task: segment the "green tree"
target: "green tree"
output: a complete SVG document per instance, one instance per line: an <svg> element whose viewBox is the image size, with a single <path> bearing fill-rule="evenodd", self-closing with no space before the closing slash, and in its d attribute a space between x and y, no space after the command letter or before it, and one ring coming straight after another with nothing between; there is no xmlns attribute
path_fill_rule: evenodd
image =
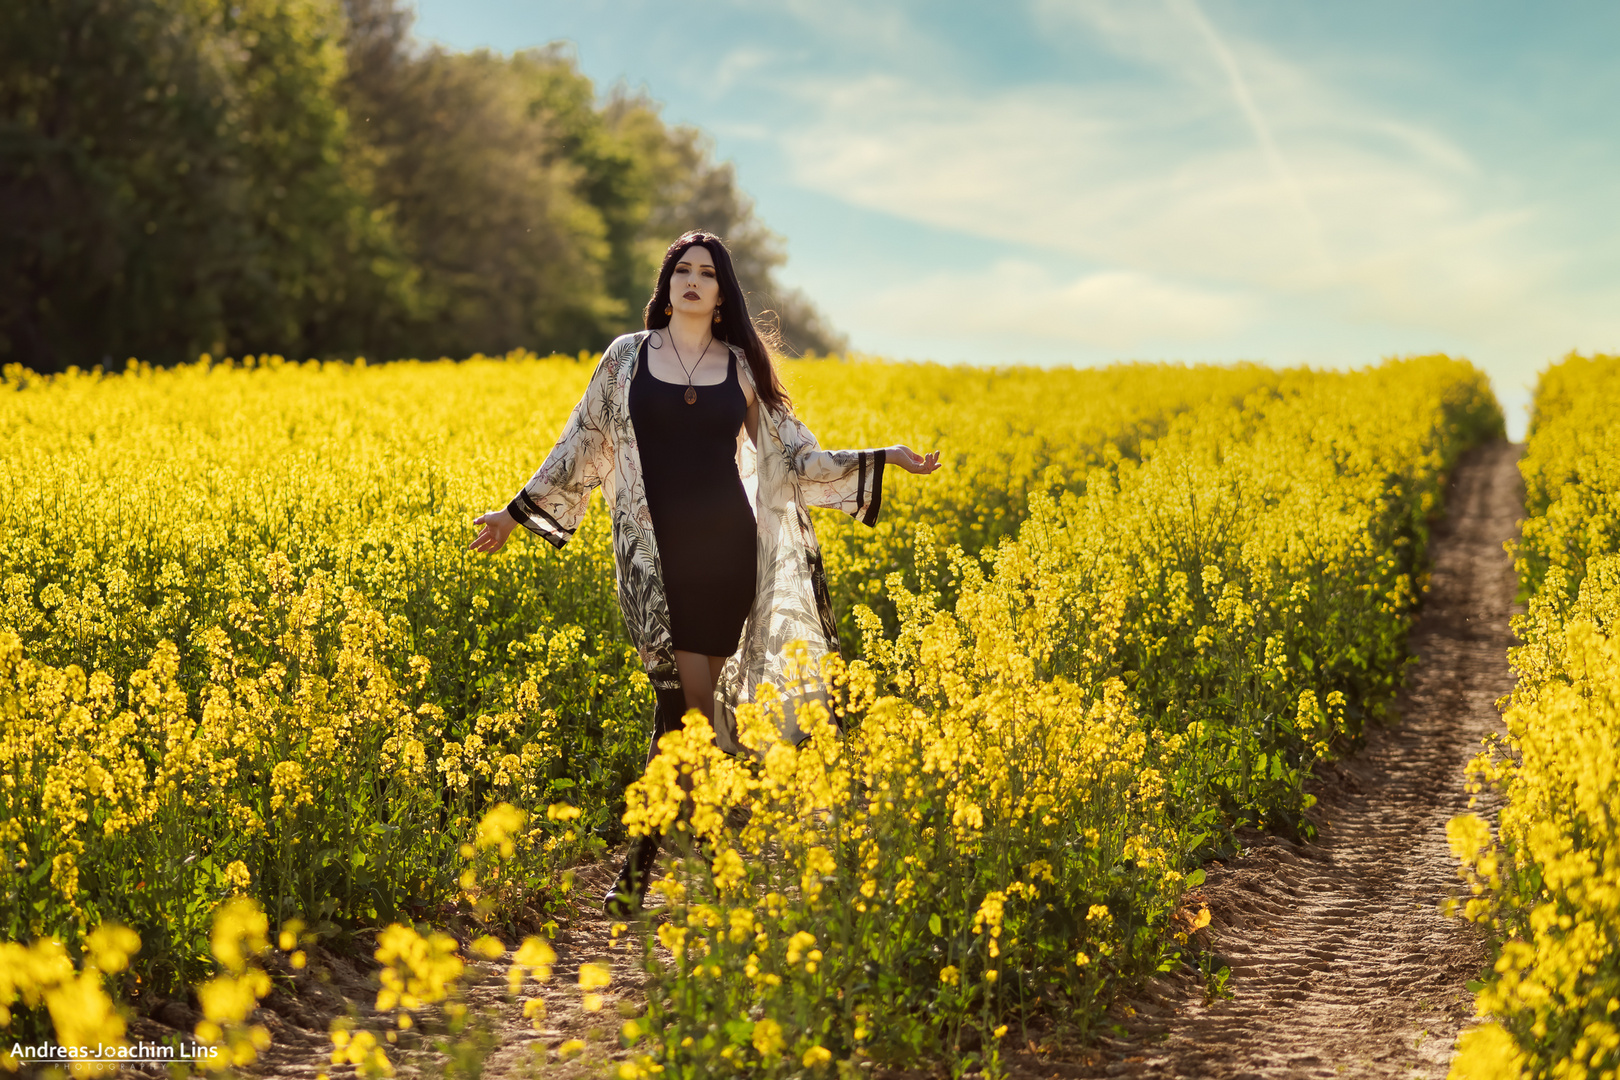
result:
<svg viewBox="0 0 1620 1080"><path fill-rule="evenodd" d="M336 0L233 0L224 21L242 52L235 76L240 100L234 157L242 177L240 210L250 237L231 263L226 312L229 348L280 352L292 355L353 355L407 327L421 305L414 288L417 275L396 239L390 219L374 198L375 151L353 136L338 94L346 72L344 15Z"/></svg>
<svg viewBox="0 0 1620 1080"><path fill-rule="evenodd" d="M399 259L384 216L373 212L365 145L350 138L335 92L343 71L341 10L328 0L14 0L0 7L0 203L0 355L43 371L121 361L129 355L160 363L192 358L202 351L272 350L295 354L350 352L409 307L410 268Z"/></svg>
<svg viewBox="0 0 1620 1080"><path fill-rule="evenodd" d="M210 4L171 5L152 0L11 0L0 7L0 206L0 355L45 371L110 362L136 352L156 360L176 359L224 340L225 306L220 283L246 238L236 206L239 187L228 144L218 134L230 128L238 105L231 73L237 54Z"/></svg>
<svg viewBox="0 0 1620 1080"><path fill-rule="evenodd" d="M557 148L553 116L536 105L524 81L522 57L509 60L484 51L462 54L436 49L414 51L408 36L409 17L392 3L349 0L347 101L357 129L381 159L375 195L397 223L402 243L418 275L421 307L403 337L388 344L392 355L464 355L473 351L496 353L520 346L568 351L594 346L626 317L624 309L605 292L603 279L609 248L602 214L576 191L584 171Z"/></svg>

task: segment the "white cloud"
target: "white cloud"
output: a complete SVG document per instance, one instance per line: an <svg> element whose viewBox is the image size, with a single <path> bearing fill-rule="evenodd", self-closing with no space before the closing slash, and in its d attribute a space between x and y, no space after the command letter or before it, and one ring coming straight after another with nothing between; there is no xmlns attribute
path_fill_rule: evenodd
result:
<svg viewBox="0 0 1620 1080"><path fill-rule="evenodd" d="M980 341L999 339L1011 347L1037 340L1116 350L1225 338L1246 326L1257 310L1253 298L1200 288L1131 271L1104 271L1065 281L1028 262L1003 259L977 272L949 271L894 286L875 295L861 314L867 320L882 322L893 330L929 337L960 336Z"/></svg>

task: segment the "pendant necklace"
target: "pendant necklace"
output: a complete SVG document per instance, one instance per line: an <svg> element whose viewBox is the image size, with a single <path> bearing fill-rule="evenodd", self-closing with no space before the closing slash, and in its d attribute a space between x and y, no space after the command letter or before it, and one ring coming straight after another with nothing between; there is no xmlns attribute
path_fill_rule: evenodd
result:
<svg viewBox="0 0 1620 1080"><path fill-rule="evenodd" d="M706 343L702 352L690 371L687 370L683 360L680 356L678 348L675 343L673 333L669 335L670 344L676 353L678 361L681 365L684 373L688 374L688 386L685 392L684 399L688 405L694 404L697 398L696 392L692 382L696 367L701 365L702 360L706 355L708 347L712 344L713 338L712 334Z"/></svg>

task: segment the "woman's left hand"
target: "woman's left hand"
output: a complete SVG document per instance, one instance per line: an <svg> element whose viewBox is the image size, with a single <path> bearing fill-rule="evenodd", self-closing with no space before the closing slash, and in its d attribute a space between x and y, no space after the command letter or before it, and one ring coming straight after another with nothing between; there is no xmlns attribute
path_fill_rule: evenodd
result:
<svg viewBox="0 0 1620 1080"><path fill-rule="evenodd" d="M898 445L885 449L885 463L896 465L914 474L924 475L934 472L940 465L940 453L935 451L922 455L915 454L908 446Z"/></svg>

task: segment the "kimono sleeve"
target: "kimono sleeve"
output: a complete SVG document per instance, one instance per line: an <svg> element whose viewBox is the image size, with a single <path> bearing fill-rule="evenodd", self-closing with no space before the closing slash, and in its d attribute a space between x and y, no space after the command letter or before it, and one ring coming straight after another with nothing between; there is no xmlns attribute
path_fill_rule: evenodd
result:
<svg viewBox="0 0 1620 1080"><path fill-rule="evenodd" d="M519 523L560 548L571 538L584 516L591 494L611 466L611 444L607 434L603 406L605 400L610 350L599 363L585 391L566 422L561 435L536 472L510 502L506 511Z"/></svg>
<svg viewBox="0 0 1620 1080"><path fill-rule="evenodd" d="M881 505L883 472L886 462L886 450L822 450L811 431L796 417L791 414L779 420L778 431L791 470L807 505L845 511L867 526L875 525Z"/></svg>

